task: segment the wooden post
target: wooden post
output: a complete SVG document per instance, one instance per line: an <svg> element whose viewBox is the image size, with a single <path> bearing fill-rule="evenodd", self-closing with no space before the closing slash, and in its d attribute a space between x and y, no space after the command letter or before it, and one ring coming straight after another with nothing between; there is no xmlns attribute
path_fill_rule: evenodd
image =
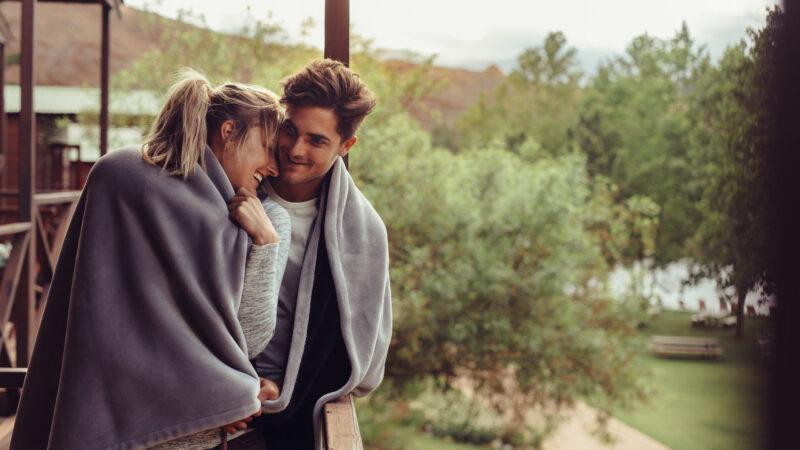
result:
<svg viewBox="0 0 800 450"><path fill-rule="evenodd" d="M5 43L0 41L0 170L4 170L4 165L2 159L6 157L7 127L7 118L5 110L5 97L4 99L5 81L4 75L5 67Z"/></svg>
<svg viewBox="0 0 800 450"><path fill-rule="evenodd" d="M108 150L109 103L109 72L110 40L109 27L111 6L106 2L102 2L102 18L101 71L101 94L100 117L100 151L101 155L105 155Z"/></svg>
<svg viewBox="0 0 800 450"><path fill-rule="evenodd" d="M325 34L324 57L336 60L342 62L345 66L349 66L349 0L325 0ZM349 166L349 155L345 155L343 159L347 168Z"/></svg>
<svg viewBox="0 0 800 450"><path fill-rule="evenodd" d="M34 105L34 41L36 0L22 0L21 29L21 56L20 85L21 97L19 147L19 221L33 223L35 181L36 127ZM17 356L17 367L27 366L32 349L36 330L35 321L35 297L34 286L35 256L35 240L32 235L28 242L28 249L18 290L17 300L15 306L15 317ZM35 233L34 226L29 233Z"/></svg>
<svg viewBox="0 0 800 450"><path fill-rule="evenodd" d="M336 60L341 62L349 67L349 0L326 0L325 5L325 36L324 57Z"/></svg>

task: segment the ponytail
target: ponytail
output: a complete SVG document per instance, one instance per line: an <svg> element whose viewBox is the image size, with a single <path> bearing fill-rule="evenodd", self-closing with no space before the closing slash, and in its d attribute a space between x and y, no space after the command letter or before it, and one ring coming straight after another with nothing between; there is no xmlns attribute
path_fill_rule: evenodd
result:
<svg viewBox="0 0 800 450"><path fill-rule="evenodd" d="M142 148L143 158L149 163L160 166L171 175L179 175L185 178L194 172L195 164L199 162L200 166L205 169L205 150L208 134L206 120L213 88L203 75L191 69L185 69L180 74L177 82L169 89L166 101L144 141Z"/></svg>
<svg viewBox="0 0 800 450"><path fill-rule="evenodd" d="M276 146L279 125L283 120L284 112L277 96L270 91L257 86L235 83L225 83L213 89L204 75L187 68L180 75L178 80L169 90L166 101L144 141L142 149L144 161L160 166L170 174L188 177L194 172L196 163L205 171L205 147L208 141L209 130L215 133L224 121L233 120L235 124L234 130L226 140L226 146L240 152L249 131L255 127L262 127L270 146Z"/></svg>

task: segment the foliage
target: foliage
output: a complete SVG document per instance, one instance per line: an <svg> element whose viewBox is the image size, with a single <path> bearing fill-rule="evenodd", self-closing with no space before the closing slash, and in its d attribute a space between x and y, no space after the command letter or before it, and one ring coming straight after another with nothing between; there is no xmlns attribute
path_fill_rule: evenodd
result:
<svg viewBox="0 0 800 450"><path fill-rule="evenodd" d="M583 397L607 412L644 397L639 359L643 347L636 330L647 302L638 291L616 299L606 289L609 267L654 261L658 265L693 255L703 275L732 274L724 280L742 292L767 279L762 239L768 215L762 208L764 171L760 151L768 144L770 94L770 36L779 20L773 10L767 30L751 34L754 45L731 47L717 66L692 39L685 24L669 41L642 35L632 41L623 55L606 62L589 78L576 69L576 53L561 32L550 33L541 44L520 54L517 67L495 92L481 98L461 119L449 149L434 146L432 137L408 116L409 107L438 88L429 75L432 58L403 73L389 70L371 40L352 35L352 65L377 95L380 107L365 121L351 159L352 175L383 218L389 231L395 324L384 388L377 401L399 404L420 394L419 386L431 379L444 392L467 383L495 412L506 411L519 435L509 436L507 442L541 441L544 428L530 430L524 413L534 407L555 418L560 408ZM150 31L159 34L161 45L114 78L115 91L145 88L164 93L175 71L187 65L206 73L212 81L234 80L261 84L279 92L279 80L321 53L316 49L288 42L280 25L259 20L235 34L223 34L153 16ZM373 402L362 414L365 441L385 449L401 448L396 432L375 423L398 423L414 415L406 409L380 411ZM504 430L488 430L454 414L437 424L435 432L480 442ZM183 18L202 24L202 19L187 12ZM150 118L137 118L145 128Z"/></svg>
<svg viewBox="0 0 800 450"><path fill-rule="evenodd" d="M124 69L114 74L112 79L111 102L131 101L130 97L113 95L139 89L163 94L174 81L177 73L183 68L190 67L206 75L212 83L235 81L262 85L276 92L280 92L280 80L303 66L309 59L320 56L318 50L303 44L294 44L288 41L285 30L269 16L263 20L254 18L252 22L231 34L212 31L207 28L204 17L189 10L181 10L175 21L158 15L142 12L145 18L143 32L157 36L159 44ZM152 117L111 116L113 124L124 126L136 126L146 131L152 121ZM86 113L80 120L86 123L96 123L96 114ZM304 27L313 27L313 22L305 21Z"/></svg>
<svg viewBox="0 0 800 450"><path fill-rule="evenodd" d="M634 197L649 198L659 207L658 225L655 231L655 247L652 255L658 265L678 260L686 254L685 243L703 214L697 208L699 181L693 179L690 152L690 140L693 124L687 113L690 98L697 90L698 79L709 69L710 61L704 47L696 47L685 24L670 41L643 35L636 38L629 44L625 54L601 65L583 95L577 122L571 132L576 144L587 154L589 174L605 176L619 188L618 199L623 203ZM647 256L638 249L627 249L629 255L641 259Z"/></svg>
<svg viewBox="0 0 800 450"><path fill-rule="evenodd" d="M581 396L592 396L610 403L623 402L638 395L634 362L638 349L631 340L636 325L630 305L612 300L595 284L606 276L607 268L596 241L587 229L593 219L588 216L590 191L583 156L574 152L555 157L541 155L530 161L497 145L453 152L432 147L430 136L401 114L382 125L375 124L361 133L360 150L353 152L351 172L383 218L389 229L394 302L395 328L386 375L400 384L431 376L447 386L466 378L492 401L496 410L514 411L521 429L525 410L538 406L555 410Z"/></svg>
<svg viewBox="0 0 800 450"><path fill-rule="evenodd" d="M700 202L705 215L691 242L695 258L697 275L715 277L720 286L735 289L738 322L737 336L743 335L744 301L747 292L762 286L769 293L772 283L772 272L769 267L768 229L770 223L776 223L775 212L770 209L767 164L767 152L772 140L778 93L774 91L776 71L776 38L782 24L782 12L777 6L769 11L766 26L760 31L748 30L751 45L744 41L727 49L718 67L708 71L692 106L691 116L699 124L693 136L696 177L705 181Z"/></svg>
<svg viewBox="0 0 800 450"><path fill-rule="evenodd" d="M518 66L504 82L490 95L485 95L460 118L459 125L459 142L465 147L486 145L499 140L504 147L513 151L526 142L532 140L538 142L546 153L554 155L568 151L567 130L574 120L580 95L578 83L582 75L577 69L576 49L567 47L566 37L560 32L554 32L547 35L542 45L525 50L518 58Z"/></svg>

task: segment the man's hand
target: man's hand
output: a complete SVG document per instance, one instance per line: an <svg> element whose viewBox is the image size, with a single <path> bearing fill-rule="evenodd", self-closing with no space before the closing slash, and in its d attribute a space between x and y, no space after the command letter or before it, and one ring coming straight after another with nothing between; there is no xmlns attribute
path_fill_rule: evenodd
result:
<svg viewBox="0 0 800 450"><path fill-rule="evenodd" d="M280 394L280 391L277 385L273 382L264 378L260 378L260 391L258 397L261 402L269 400L277 400Z"/></svg>
<svg viewBox="0 0 800 450"><path fill-rule="evenodd" d="M276 400L280 394L278 386L273 382L263 378L259 378L260 384L260 390L258 396L259 401L262 403L267 400ZM239 421L223 426L227 433L232 434L240 430L246 429L248 424L253 421L253 417L261 416L262 412L260 408L255 414Z"/></svg>

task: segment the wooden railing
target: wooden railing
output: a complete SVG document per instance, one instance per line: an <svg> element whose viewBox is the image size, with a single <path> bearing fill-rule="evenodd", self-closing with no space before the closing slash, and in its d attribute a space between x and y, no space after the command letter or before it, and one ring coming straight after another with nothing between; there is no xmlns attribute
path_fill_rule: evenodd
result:
<svg viewBox="0 0 800 450"><path fill-rule="evenodd" d="M71 217L75 210L80 195L79 191L39 193L34 196L34 223L11 223L0 225L0 239L11 243L11 251L2 270L0 281L0 318L2 324L0 336L0 388L6 388L11 404L16 401L26 373L27 355L18 355L20 335L26 340L24 352L32 350L32 339L26 336L35 336L49 285L53 275L58 255L63 244ZM349 395L329 403L324 407L324 420L326 448L330 450L363 450L353 398ZM28 294L28 287L21 284L29 250L29 240L36 238L33 278L33 299ZM9 195L14 193L2 192Z"/></svg>
<svg viewBox="0 0 800 450"><path fill-rule="evenodd" d="M358 424L355 408L354 401L350 394L340 399L326 404L324 410L324 420L326 447L329 450L363 450L363 445Z"/></svg>
<svg viewBox="0 0 800 450"><path fill-rule="evenodd" d="M0 239L11 244L11 250L3 268L0 280L0 374L0 387L5 388L10 395L17 394L22 385L28 360L50 282L55 268L55 264L66 234L69 222L80 196L80 191L65 191L34 194L33 221L12 223L0 225ZM32 264L32 276L25 276L28 269L27 264ZM36 245L30 246L31 238L35 240ZM31 247L35 248L35 253L31 253Z"/></svg>
<svg viewBox="0 0 800 450"><path fill-rule="evenodd" d="M23 289L19 289L20 282L27 257L32 227L30 223L11 223L0 226L0 236L10 238L11 251L6 261L0 281L0 318L2 325L0 332L0 382L0 386L10 388L20 388L24 377L24 372L17 369L18 361L14 336L18 330L27 330L28 321L19 313L19 308L27 308L27 292ZM14 309L15 303L19 306Z"/></svg>

